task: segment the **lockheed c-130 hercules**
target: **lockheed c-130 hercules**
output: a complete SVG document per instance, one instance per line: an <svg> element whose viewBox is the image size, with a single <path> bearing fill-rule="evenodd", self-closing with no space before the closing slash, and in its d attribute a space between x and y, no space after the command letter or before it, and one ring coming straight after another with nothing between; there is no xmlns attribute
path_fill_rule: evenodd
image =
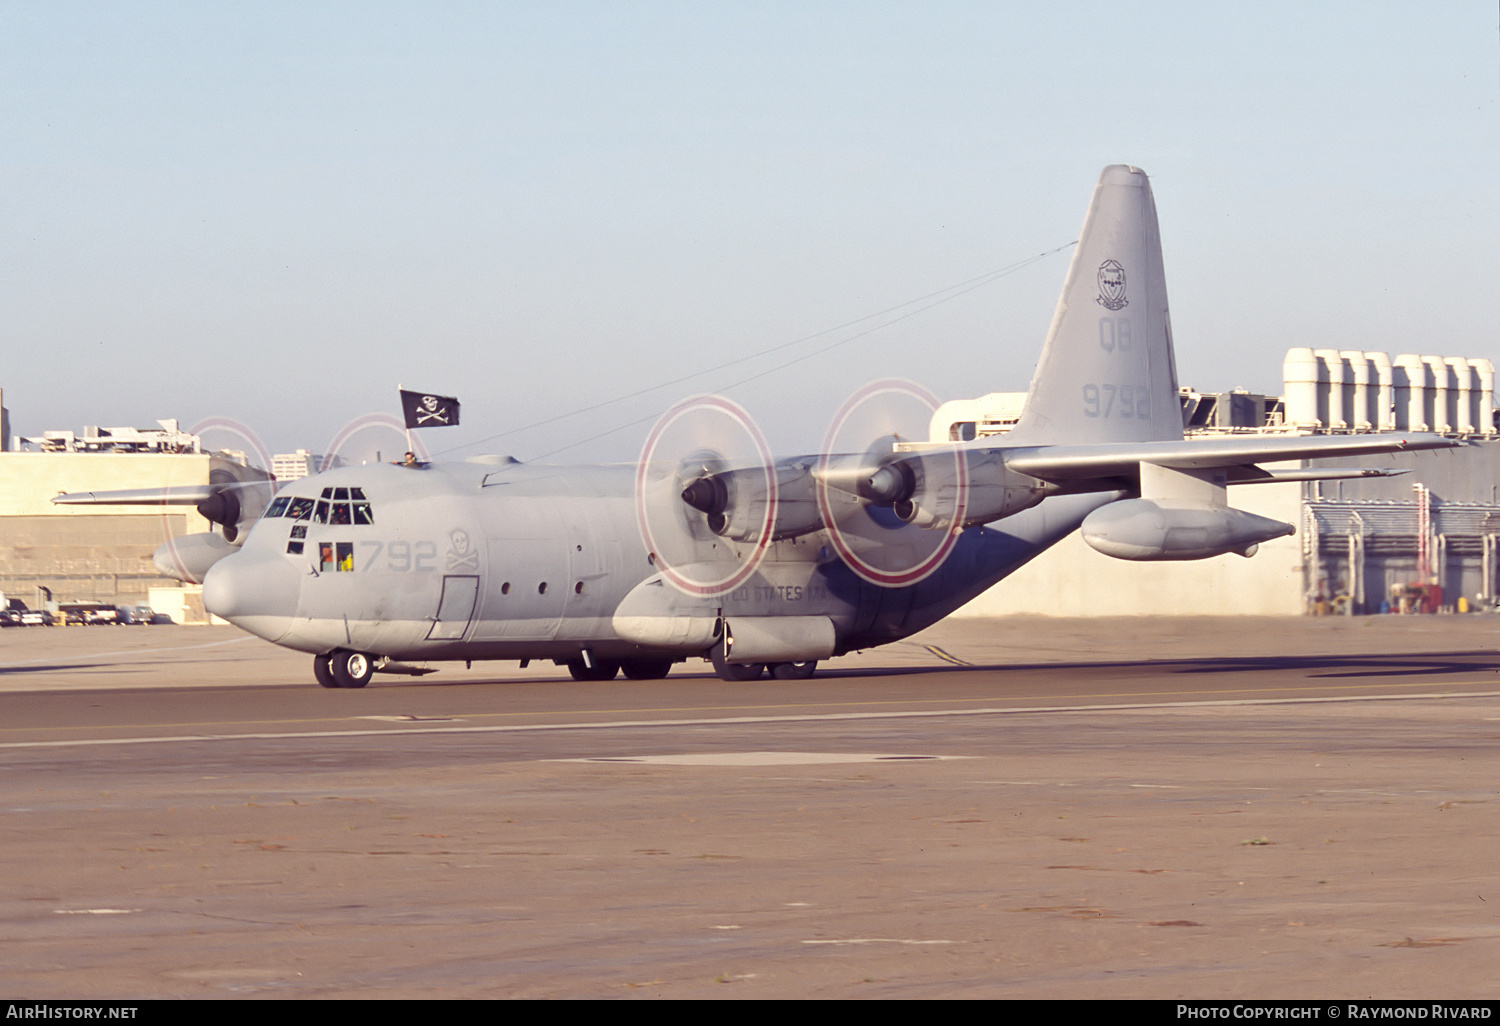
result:
<svg viewBox="0 0 1500 1026"><path fill-rule="evenodd" d="M900 387L873 385L844 405L817 454L776 460L743 410L729 400L707 396L677 404L656 423L636 464L565 468L487 456L450 464L349 466L297 480L271 498L231 482L182 491L170 500L194 503L225 530L169 542L156 561L179 577L202 580L204 607L255 635L313 656L314 675L324 687L362 688L374 672L421 673L437 661L554 660L582 680L663 678L677 662L703 656L725 680L809 677L820 660L898 640L932 625L1075 530L1098 551L1128 560L1185 560L1254 552L1260 542L1294 533L1293 526L1230 507L1227 485L1380 474L1376 469L1266 470L1257 463L1457 445L1434 435L1292 436L1184 440L1155 203L1146 174L1134 166L1114 165L1099 178L1022 413L1011 431L996 437L914 443L860 423ZM57 501L123 501L119 495L83 493Z"/></svg>

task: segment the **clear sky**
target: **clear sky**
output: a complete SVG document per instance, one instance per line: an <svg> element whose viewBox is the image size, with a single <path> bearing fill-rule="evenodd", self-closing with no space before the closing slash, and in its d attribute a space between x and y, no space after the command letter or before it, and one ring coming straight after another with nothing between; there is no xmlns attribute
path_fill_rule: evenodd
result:
<svg viewBox="0 0 1500 1026"><path fill-rule="evenodd" d="M431 450L512 452L525 460L644 419L547 459L632 459L654 415L689 392L724 392L748 407L781 453L815 449L837 404L871 378L909 377L947 399L1027 386L1067 263L1062 251L881 330L813 335L1060 247L1075 238L1096 176L1106 163L1133 163L1151 174L1161 221L1182 384L1278 392L1285 348L1303 345L1488 357L1500 364L1500 17L1494 0L1421 3L839 2L591 0L247 3L0 1L0 382L15 432L221 417L247 424L269 450L325 449L344 426L368 413L398 414L397 383L459 396L465 425L422 434ZM776 353L597 409L610 400L780 345Z"/></svg>

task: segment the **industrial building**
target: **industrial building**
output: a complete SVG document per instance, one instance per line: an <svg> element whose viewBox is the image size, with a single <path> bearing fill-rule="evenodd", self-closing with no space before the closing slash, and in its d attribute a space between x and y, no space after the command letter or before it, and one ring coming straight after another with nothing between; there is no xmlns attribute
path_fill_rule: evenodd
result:
<svg viewBox="0 0 1500 1026"><path fill-rule="evenodd" d="M1355 466L1409 471L1393 477L1325 482L1249 484L1230 487L1229 500L1234 507L1296 525L1297 535L1264 543L1251 559L1232 554L1191 562L1131 563L1101 555L1073 535L962 609L958 615L1277 615L1479 610L1497 609L1496 579L1500 545L1500 442L1495 425L1493 368L1489 360L1293 348L1285 357L1283 397L1181 390L1188 436L1218 433L1353 433L1380 431L1436 432L1468 442L1461 448L1296 463L1286 467ZM1002 435L1019 409L1016 400L995 396L944 404L933 417L932 439Z"/></svg>
<svg viewBox="0 0 1500 1026"><path fill-rule="evenodd" d="M214 528L190 505L55 505L50 498L60 493L198 485L248 473L243 453L203 452L198 437L180 430L175 420L163 420L154 429L85 427L82 432L48 431L40 436L14 439L16 450L0 452L0 593L38 609L73 601L95 601L115 606L150 605L180 622L204 620L196 589L161 575L152 562L153 551L169 539Z"/></svg>

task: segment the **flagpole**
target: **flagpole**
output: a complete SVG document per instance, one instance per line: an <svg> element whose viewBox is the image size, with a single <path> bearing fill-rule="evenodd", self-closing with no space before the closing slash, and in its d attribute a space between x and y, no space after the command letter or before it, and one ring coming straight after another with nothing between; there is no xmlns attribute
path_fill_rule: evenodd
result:
<svg viewBox="0 0 1500 1026"><path fill-rule="evenodd" d="M414 453L413 443L410 426L406 425L405 416L405 408L403 402L403 423L406 442L406 451ZM398 383L398 398L404 390L404 384Z"/></svg>

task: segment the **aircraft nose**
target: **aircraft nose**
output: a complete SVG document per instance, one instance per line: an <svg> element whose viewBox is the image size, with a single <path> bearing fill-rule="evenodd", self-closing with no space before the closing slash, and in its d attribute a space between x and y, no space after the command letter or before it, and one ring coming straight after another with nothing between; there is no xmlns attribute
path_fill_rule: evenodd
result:
<svg viewBox="0 0 1500 1026"><path fill-rule="evenodd" d="M247 631L274 642L285 636L290 629L297 611L303 575L295 564L278 554L242 551L217 561L204 577L203 600L205 609Z"/></svg>

